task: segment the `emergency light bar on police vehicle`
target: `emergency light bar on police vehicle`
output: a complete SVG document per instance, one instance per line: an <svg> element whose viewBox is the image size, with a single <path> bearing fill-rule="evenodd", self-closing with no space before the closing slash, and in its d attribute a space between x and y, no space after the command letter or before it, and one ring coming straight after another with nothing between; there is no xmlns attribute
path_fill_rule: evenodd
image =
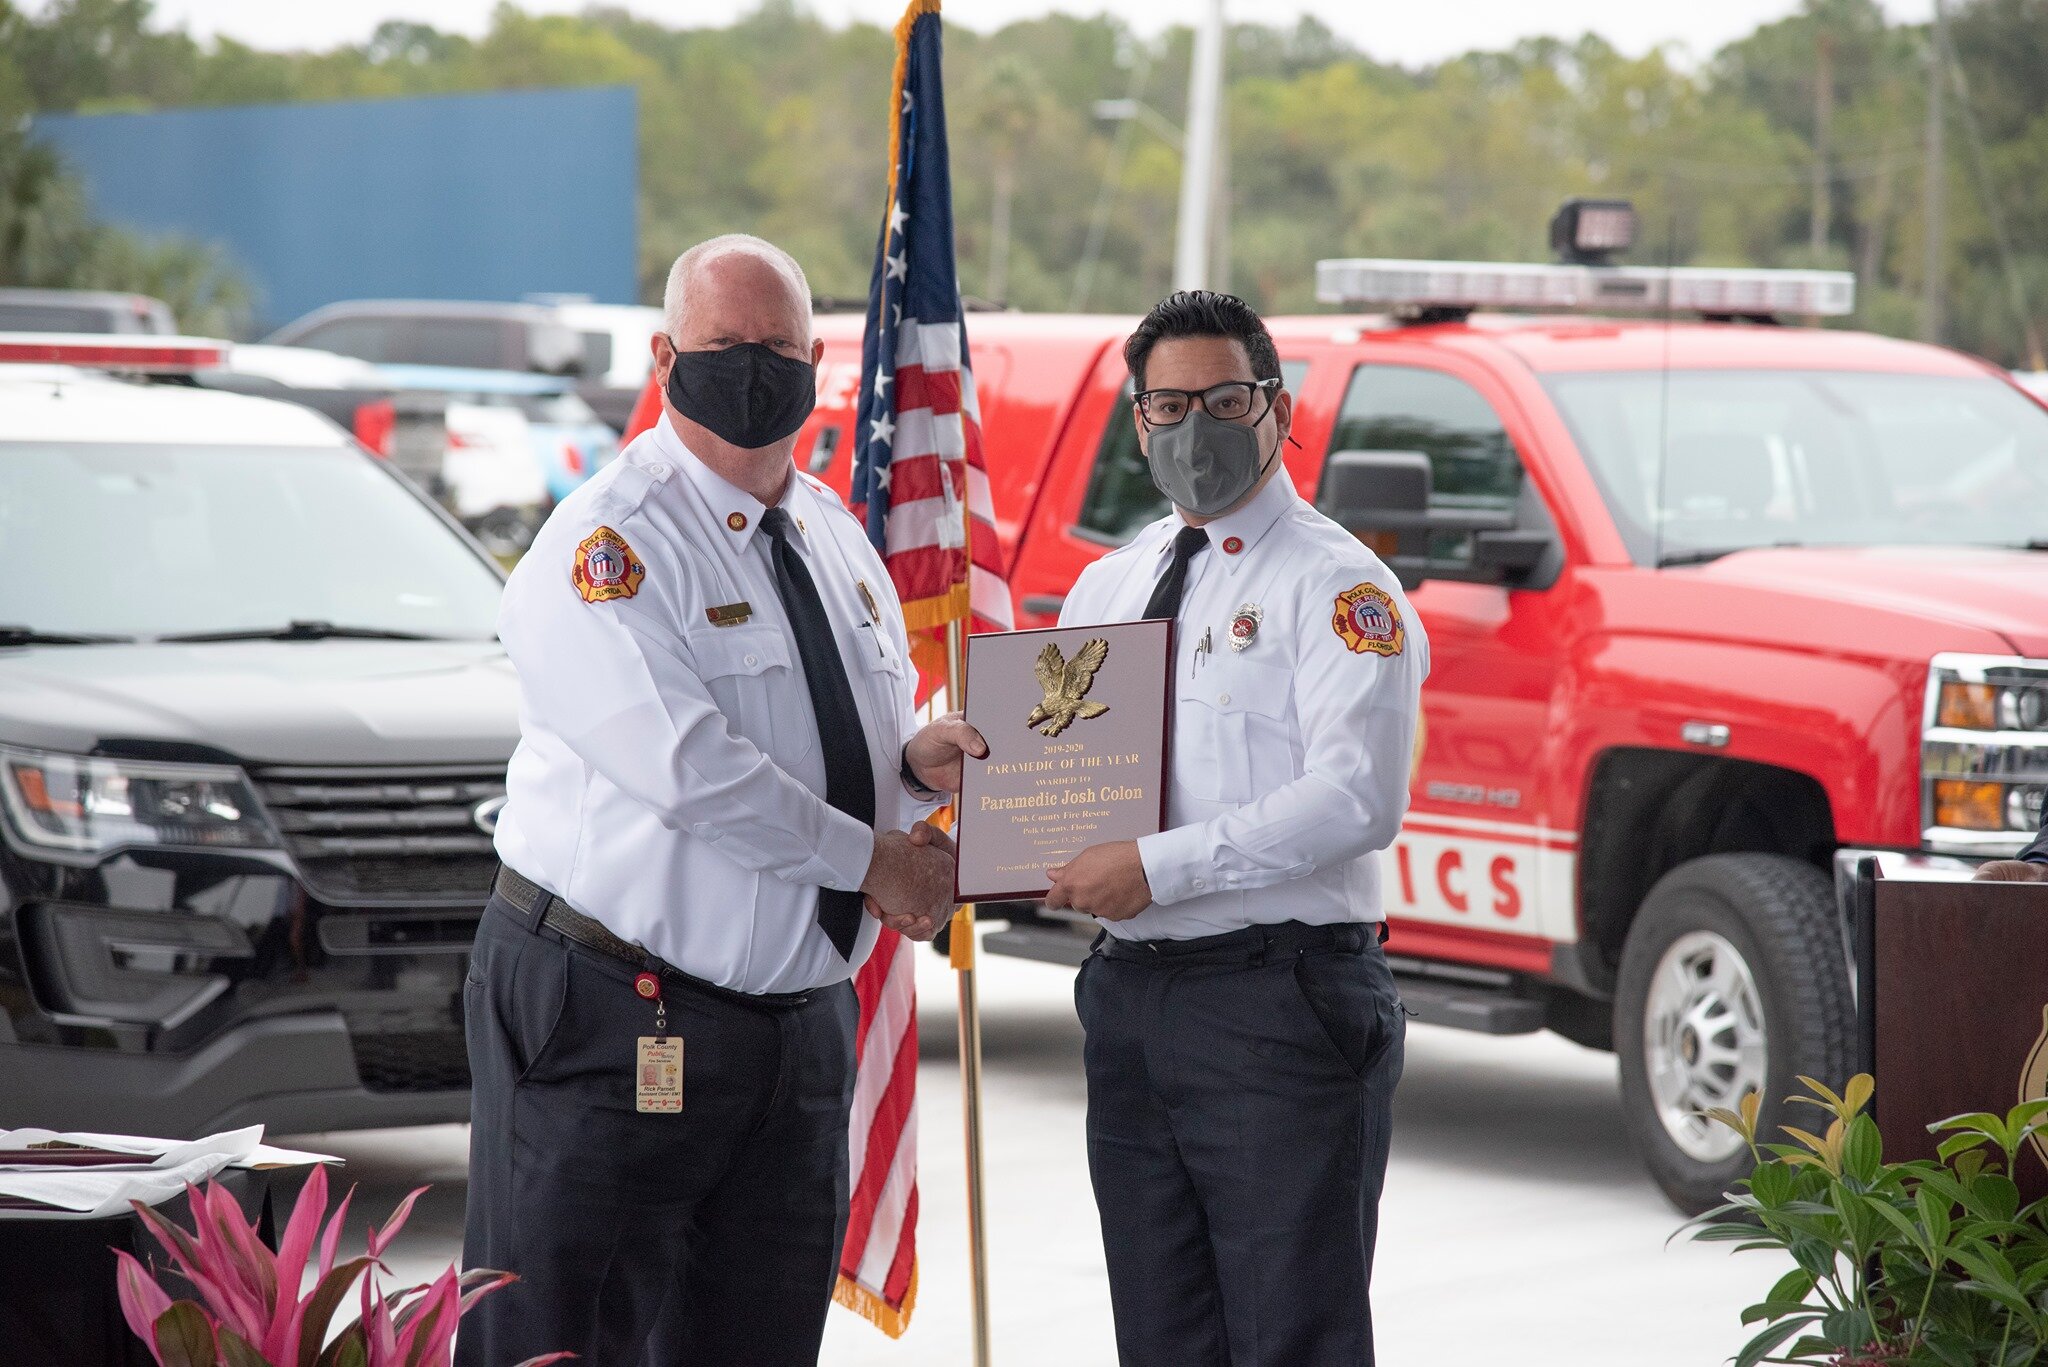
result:
<svg viewBox="0 0 2048 1367"><path fill-rule="evenodd" d="M1503 263L1352 258L1319 260L1316 272L1318 302L1345 305L1378 305L1404 312L1428 310L1517 309L1613 312L1684 312L1741 317L1785 315L1844 316L1854 311L1854 274L1833 271Z"/></svg>
<svg viewBox="0 0 2048 1367"><path fill-rule="evenodd" d="M83 334L14 332L0 334L0 364L56 365L88 369L156 374L183 374L224 365L232 345L226 341L188 336Z"/></svg>

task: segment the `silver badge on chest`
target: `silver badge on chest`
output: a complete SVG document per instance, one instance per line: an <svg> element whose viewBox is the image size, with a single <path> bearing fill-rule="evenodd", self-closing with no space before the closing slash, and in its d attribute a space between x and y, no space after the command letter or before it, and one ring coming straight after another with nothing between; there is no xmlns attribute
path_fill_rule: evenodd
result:
<svg viewBox="0 0 2048 1367"><path fill-rule="evenodd" d="M1247 603L1240 606L1233 615L1229 630L1231 650L1240 652L1250 646L1256 638L1263 619L1263 608L1256 604Z"/></svg>

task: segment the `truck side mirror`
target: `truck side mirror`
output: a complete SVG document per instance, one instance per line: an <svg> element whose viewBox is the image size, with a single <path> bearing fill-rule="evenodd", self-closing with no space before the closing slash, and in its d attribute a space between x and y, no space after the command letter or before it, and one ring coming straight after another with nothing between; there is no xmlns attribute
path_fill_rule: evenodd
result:
<svg viewBox="0 0 2048 1367"><path fill-rule="evenodd" d="M1403 529L1424 526L1432 488L1432 474L1428 457L1421 452L1349 450L1331 454L1322 477L1320 502L1327 515L1349 527L1369 525Z"/></svg>
<svg viewBox="0 0 2048 1367"><path fill-rule="evenodd" d="M1409 591L1429 577L1534 589L1548 587L1562 566L1555 525L1534 489L1524 484L1516 510L1452 506L1432 507L1433 477L1429 458L1421 452L1355 450L1332 453L1323 472L1318 507L1377 553Z"/></svg>
<svg viewBox="0 0 2048 1367"><path fill-rule="evenodd" d="M1324 513L1356 535L1395 571L1405 589L1413 589L1427 575L1432 471L1428 457L1422 452L1353 450L1332 453L1323 469L1318 504Z"/></svg>

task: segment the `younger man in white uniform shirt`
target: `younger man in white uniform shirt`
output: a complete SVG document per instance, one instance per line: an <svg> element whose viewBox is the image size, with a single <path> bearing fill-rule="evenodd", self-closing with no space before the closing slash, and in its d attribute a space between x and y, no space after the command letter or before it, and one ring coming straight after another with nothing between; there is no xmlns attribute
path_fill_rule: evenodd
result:
<svg viewBox="0 0 2048 1367"><path fill-rule="evenodd" d="M1177 622L1168 829L1144 839L1093 846L1056 871L1048 905L1077 907L1106 923L1076 985L1089 1087L1088 1150L1108 1262L1120 1355L1125 1367L1352 1367L1373 1361L1368 1285L1404 1030L1398 996L1378 944L1383 918L1377 852L1392 841L1403 815L1428 644L1391 571L1355 538L1299 498L1279 457L1292 412L1271 338L1256 314L1234 297L1194 291L1162 301L1127 342L1141 443L1176 511L1085 571L1063 605L1061 626L1172 616Z"/></svg>

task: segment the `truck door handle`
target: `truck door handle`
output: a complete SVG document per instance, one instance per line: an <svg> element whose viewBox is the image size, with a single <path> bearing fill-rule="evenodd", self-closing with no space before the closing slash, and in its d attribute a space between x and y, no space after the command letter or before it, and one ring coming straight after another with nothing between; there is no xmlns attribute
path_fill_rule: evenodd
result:
<svg viewBox="0 0 2048 1367"><path fill-rule="evenodd" d="M1025 596L1022 600L1022 608L1028 613L1037 615L1056 616L1062 609L1065 599L1064 594L1037 594Z"/></svg>

